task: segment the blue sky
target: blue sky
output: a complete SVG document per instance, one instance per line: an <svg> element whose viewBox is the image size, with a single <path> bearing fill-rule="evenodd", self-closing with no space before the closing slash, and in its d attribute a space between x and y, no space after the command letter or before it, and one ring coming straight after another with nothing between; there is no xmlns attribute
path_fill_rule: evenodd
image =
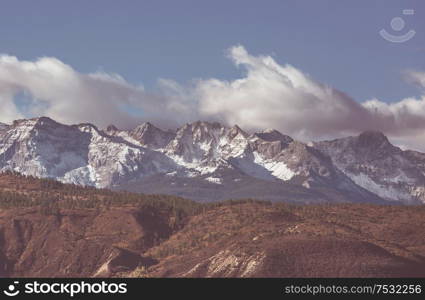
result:
<svg viewBox="0 0 425 300"><path fill-rule="evenodd" d="M153 88L158 78L170 78L183 83L195 78L208 78L233 79L240 76L240 71L231 64L225 55L225 50L234 45L241 44L252 54L270 54L281 64L289 63L320 81L331 85L361 101L376 97L383 101L396 101L408 96L418 96L419 92L417 88L404 82L401 78L401 71L408 69L425 70L425 2L420 0L413 1L348 1L328 0L308 1L304 0L284 1L122 1L82 1L78 0L68 1L28 1L15 0L3 2L0 12L0 52L15 56L23 60L33 60L41 56L56 57L81 72L91 72L99 70L118 73L131 82ZM406 22L406 30L415 29L417 33L413 39L403 44L390 43L379 37L378 31L386 27L391 33L390 20L401 15ZM415 16L402 16L401 10L407 8L415 9Z"/></svg>

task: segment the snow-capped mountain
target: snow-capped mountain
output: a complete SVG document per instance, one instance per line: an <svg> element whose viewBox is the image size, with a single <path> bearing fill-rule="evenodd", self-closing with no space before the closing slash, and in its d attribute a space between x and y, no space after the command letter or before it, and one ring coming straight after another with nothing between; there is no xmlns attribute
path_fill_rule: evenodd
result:
<svg viewBox="0 0 425 300"><path fill-rule="evenodd" d="M1 170L12 170L28 175L54 178L64 182L105 187L136 177L160 172L164 169L170 169L169 164L174 164L169 160L163 159L163 155L149 149L132 144L119 137L106 134L90 124L84 124L68 126L60 124L48 118L41 118L16 121L4 131L0 131L0 164Z"/></svg>
<svg viewBox="0 0 425 300"><path fill-rule="evenodd" d="M385 135L379 132L371 131L366 131L357 136L338 139L331 141L326 141L314 143L314 147L331 157L334 164L358 185L376 194L385 199L392 200L396 200L410 203L420 202L425 203L425 154L414 151L404 151L397 147L391 144Z"/></svg>
<svg viewBox="0 0 425 300"><path fill-rule="evenodd" d="M33 176L54 178L63 182L104 187L129 189L141 192L168 193L200 199L212 199L236 197L253 197L271 199L306 198L310 201L363 201L378 202L384 199L411 202L417 199L423 202L424 187L422 170L425 165L425 154L411 151L403 151L391 145L385 137L374 133L365 133L357 137L327 142L322 142L309 146L272 129L250 134L236 126L228 127L216 122L197 122L186 124L174 131L165 131L145 122L132 130L120 130L112 125L102 131L92 124L64 125L45 117L19 120L10 125L0 124L0 170L11 170ZM415 166L415 161L422 161L422 167ZM384 193L386 187L391 190Z"/></svg>
<svg viewBox="0 0 425 300"><path fill-rule="evenodd" d="M166 147L169 143L175 136L175 133L168 131L164 131L154 126L150 122L145 122L134 129L127 134L134 139L144 146L155 149L160 149Z"/></svg>

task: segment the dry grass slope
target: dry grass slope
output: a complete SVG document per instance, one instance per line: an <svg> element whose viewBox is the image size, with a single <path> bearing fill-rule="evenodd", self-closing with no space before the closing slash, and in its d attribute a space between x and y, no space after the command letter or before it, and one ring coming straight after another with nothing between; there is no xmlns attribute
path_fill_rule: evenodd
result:
<svg viewBox="0 0 425 300"><path fill-rule="evenodd" d="M173 196L135 194L68 185L49 180L44 180L9 173L0 175L0 276L88 277L95 276L134 277L373 277L425 277L425 206L391 206L360 204L291 205L247 200L221 202L212 204L201 204Z"/></svg>

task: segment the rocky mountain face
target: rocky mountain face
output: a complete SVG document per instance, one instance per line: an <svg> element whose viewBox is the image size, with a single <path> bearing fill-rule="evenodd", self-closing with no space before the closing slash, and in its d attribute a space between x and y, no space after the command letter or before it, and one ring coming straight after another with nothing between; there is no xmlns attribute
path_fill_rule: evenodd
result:
<svg viewBox="0 0 425 300"><path fill-rule="evenodd" d="M310 198L307 202L338 201L382 202L388 200L406 203L425 202L424 187L425 155L417 152L402 150L394 146L380 133L366 132L357 137L317 143L310 146L272 129L250 134L237 126L227 127L219 123L204 122L200 121L185 125L174 131L164 131L149 123L144 123L129 131L120 130L112 125L102 131L92 124L64 125L45 117L35 119L19 120L10 125L0 125L0 170L12 170L24 174L57 179L62 182L130 190L140 192L176 194L198 200L218 200L232 197L237 198L256 197L268 200L280 200Z"/></svg>
<svg viewBox="0 0 425 300"><path fill-rule="evenodd" d="M154 126L151 123L147 122L136 127L136 128L129 132L129 136L133 138L137 141L144 146L151 148L157 149L161 149L167 146L170 142L175 136L176 134L172 132L168 131L168 132L162 130Z"/></svg>
<svg viewBox="0 0 425 300"><path fill-rule="evenodd" d="M315 143L313 146L331 158L335 166L342 171L358 185L386 199L397 200L408 203L420 202L425 203L425 154L414 151L404 151L390 143L386 136L379 132L368 131L357 136Z"/></svg>
<svg viewBox="0 0 425 300"><path fill-rule="evenodd" d="M7 130L0 131L0 165L2 170L12 170L23 174L41 177L50 177L64 182L105 187L121 181L158 172L168 161L163 160L161 155L149 149L134 145L117 136L109 135L90 124L84 124L68 126L60 124L48 118L42 118L15 121Z"/></svg>

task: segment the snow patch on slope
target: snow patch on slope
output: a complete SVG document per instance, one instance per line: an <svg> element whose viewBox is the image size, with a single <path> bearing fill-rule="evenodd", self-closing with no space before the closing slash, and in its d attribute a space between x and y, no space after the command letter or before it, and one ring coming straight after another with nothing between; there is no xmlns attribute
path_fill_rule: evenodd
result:
<svg viewBox="0 0 425 300"><path fill-rule="evenodd" d="M221 178L213 177L210 176L210 177L205 178L205 180L206 180L213 183L218 184L222 184L222 180Z"/></svg>
<svg viewBox="0 0 425 300"><path fill-rule="evenodd" d="M411 200L411 196L407 194L395 189L391 186L383 186L379 184L374 181L364 173L360 173L358 174L347 174L356 184L385 199L390 200L396 200L396 199L408 201Z"/></svg>
<svg viewBox="0 0 425 300"><path fill-rule="evenodd" d="M296 175L296 172L295 172L288 167L284 162L275 162L277 161L263 159L257 152L254 152L254 162L270 171L273 176L284 181L288 181Z"/></svg>
<svg viewBox="0 0 425 300"><path fill-rule="evenodd" d="M95 170L92 166L88 165L83 167L72 170L68 172L61 178L58 179L63 182L87 186L94 186L99 187L98 181L98 177Z"/></svg>
<svg viewBox="0 0 425 300"><path fill-rule="evenodd" d="M196 160L191 162L186 161L183 157L175 155L168 154L166 155L170 158L178 165L182 168L184 168L192 170L191 175L192 173L197 174L204 175L212 173L216 171L217 170L217 166L216 165L204 164L200 164L200 162Z"/></svg>

